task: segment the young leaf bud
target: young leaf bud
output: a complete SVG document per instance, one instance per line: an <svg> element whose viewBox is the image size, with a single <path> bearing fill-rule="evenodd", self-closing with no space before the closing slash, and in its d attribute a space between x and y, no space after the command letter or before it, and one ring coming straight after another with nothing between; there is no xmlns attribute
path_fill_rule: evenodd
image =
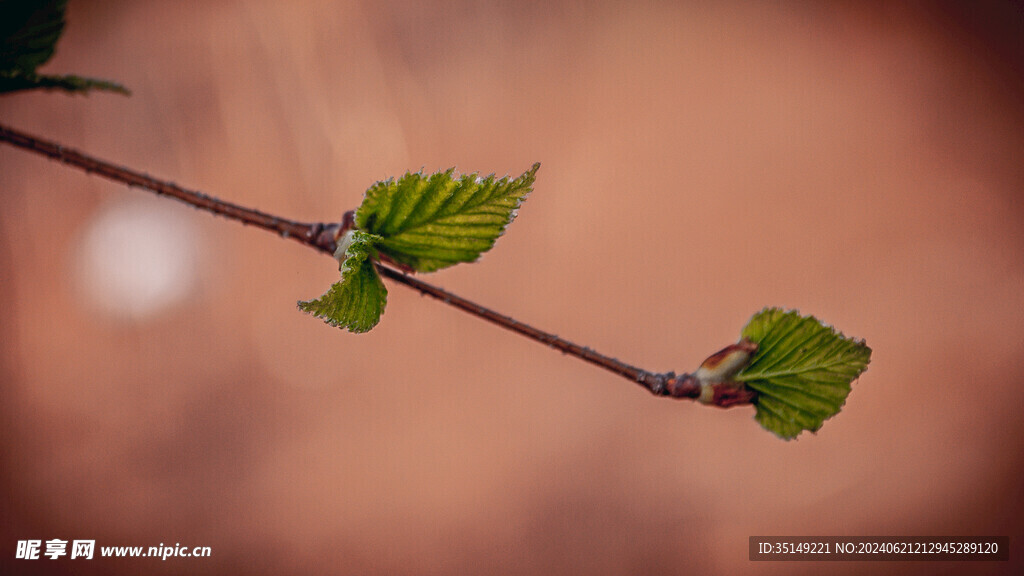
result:
<svg viewBox="0 0 1024 576"><path fill-rule="evenodd" d="M737 343L729 346L708 357L693 374L703 384L731 381L738 372L748 365L758 347L757 344L747 339L742 339Z"/></svg>
<svg viewBox="0 0 1024 576"><path fill-rule="evenodd" d="M346 258L346 252L352 243L355 230L350 228L337 242L337 247L333 256L339 263L339 268L340 270Z"/></svg>
<svg viewBox="0 0 1024 576"><path fill-rule="evenodd" d="M747 339L742 339L737 343L729 346L708 357L692 375L700 382L701 390L699 401L706 404L713 403L720 406L724 395L731 396L745 388L742 383L732 381L733 377L741 370L749 364L758 348L757 344Z"/></svg>

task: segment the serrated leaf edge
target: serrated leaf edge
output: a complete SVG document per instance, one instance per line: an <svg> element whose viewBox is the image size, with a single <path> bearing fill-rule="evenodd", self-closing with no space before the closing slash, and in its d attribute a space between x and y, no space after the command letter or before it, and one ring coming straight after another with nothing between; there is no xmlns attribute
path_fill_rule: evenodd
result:
<svg viewBox="0 0 1024 576"><path fill-rule="evenodd" d="M488 241L485 247L468 246L447 248L429 247L426 254L416 253L415 244L402 237L415 237L419 228L429 226L445 227L448 223L430 220L419 223L392 236L381 233L383 240L378 243L378 249L394 260L408 265L420 272L432 272L460 263L470 263L478 261L481 256L493 248L498 238L503 236L511 222L515 220L523 203L533 191L532 187L540 166L538 161L528 170L513 179L509 174L497 180L494 173L482 178L477 172L459 175L455 167L427 175L422 169L417 172L407 172L397 179L393 177L374 183L365 191L363 201L355 213L355 226L364 231L370 224L379 229L393 221L396 210L392 207L385 216L385 222L380 223L370 220L381 213L378 206L385 191L391 186L402 186L402 180L415 178L414 185L429 186L434 179L448 178L447 184L450 189L445 202L456 196L455 192L467 181L471 180L480 187L464 200L460 209L470 206L476 208L484 203L473 204L477 194L493 186L510 188L502 197L514 196L514 204L511 208L501 207L502 216L508 209L508 215L499 223L481 224L467 223L452 225L460 229L478 227L490 230L496 227L497 232L492 239L489 235L480 236L466 235L459 239L468 241L477 240ZM454 256L448 259L429 257L430 253L444 252L446 250L451 254L473 253L472 259ZM409 218L428 195L423 193L411 207L403 207L404 218ZM441 211L446 204L442 204L434 210L434 214ZM424 237L436 236L436 233L422 233ZM412 264L421 260L427 264L418 266Z"/></svg>
<svg viewBox="0 0 1024 576"><path fill-rule="evenodd" d="M339 266L341 279L333 284L320 298L306 301L299 301L297 305L301 311L319 318L331 326L346 329L354 333L364 333L374 328L386 309L388 292L374 264L376 259L373 246L381 237L358 230L350 230L341 240L335 253L335 257L339 259ZM361 267L368 264L371 268L373 278L380 287L382 295L380 308L381 312L374 323L367 326L360 324L347 323L316 311L308 308L326 297L335 289L344 290L346 281L352 281L354 275L359 273ZM355 252L362 246L367 246L365 255Z"/></svg>
<svg viewBox="0 0 1024 576"><path fill-rule="evenodd" d="M755 399L755 419L766 429L786 440L794 439L805 430L815 433L824 423L840 412L846 403L854 382L867 370L872 350L867 345L865 340L849 337L829 324L812 315L804 316L796 309L789 310L777 307L767 307L753 315L742 333L743 337L750 338L746 331L754 319L766 313L774 313L793 318L798 322L812 321L826 331L816 331L794 348L798 348L819 334L835 336L841 341L854 346L849 350L862 350L866 352L863 364L845 384L845 393L834 411L827 415L819 415L806 409L793 405L781 397L770 393L771 388L783 388L831 404L832 400L791 385L773 383L767 387L758 384L758 381L792 375L799 378L799 374L825 370L849 363L848 354L842 354L836 361L803 370L783 372L762 373L752 376L746 372L758 359L771 351L782 339L774 342L772 348L759 349L749 365L738 373L735 379L776 402L789 407L797 412L809 414L816 422L816 426L806 426L802 423L796 422L780 413L769 403L763 406ZM762 420L762 409L765 417L772 417L790 429L799 428L796 432L791 434L769 429ZM834 388L842 387L819 382L820 384ZM778 359L769 368L778 365Z"/></svg>

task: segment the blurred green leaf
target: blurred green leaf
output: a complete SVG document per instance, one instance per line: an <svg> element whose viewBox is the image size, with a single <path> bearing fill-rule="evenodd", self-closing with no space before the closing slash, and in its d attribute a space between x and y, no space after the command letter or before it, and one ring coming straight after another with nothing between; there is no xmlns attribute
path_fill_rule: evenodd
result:
<svg viewBox="0 0 1024 576"><path fill-rule="evenodd" d="M0 0L0 93L31 89L59 89L76 93L82 93L95 89L130 94L126 88L114 82L71 75L39 75L36 69L52 58L57 43L64 29L66 0Z"/></svg>
<svg viewBox="0 0 1024 576"><path fill-rule="evenodd" d="M0 0L0 70L7 71L17 70L26 73L34 73L36 69L52 57L57 42L63 30L66 0Z"/></svg>
<svg viewBox="0 0 1024 576"><path fill-rule="evenodd" d="M785 439L793 439L804 430L817 431L824 421L839 412L851 390L851 383L867 368L872 351L864 342L848 338L811 316L800 316L799 312L770 307L754 315L742 332L742 336L758 343L758 349L750 364L734 377L759 393L755 401L757 421L765 428Z"/></svg>
<svg viewBox="0 0 1024 576"><path fill-rule="evenodd" d="M0 93L32 89L59 89L75 93L84 93L94 89L115 92L130 96L130 91L122 85L109 81L91 78L86 78L73 75L60 76L46 75L42 76L33 74L23 75L18 73L10 74L0 70Z"/></svg>

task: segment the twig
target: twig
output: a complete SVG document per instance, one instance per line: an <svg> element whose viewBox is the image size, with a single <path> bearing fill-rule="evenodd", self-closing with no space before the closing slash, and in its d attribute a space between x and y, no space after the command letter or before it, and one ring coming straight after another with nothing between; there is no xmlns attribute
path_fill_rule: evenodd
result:
<svg viewBox="0 0 1024 576"><path fill-rule="evenodd" d="M296 222L240 206L127 169L45 140L0 125L0 140L119 183L148 190L242 223L258 227L295 240L317 250L333 255L338 237L351 226L351 218L347 217L340 223L308 223ZM656 395L692 399L724 407L752 402L754 395L748 389L732 386L716 386L711 394L701 398L702 387L700 381L691 374L651 373L506 316L378 262L376 266L383 276L485 320L617 374L637 383ZM734 347L730 347L711 357L715 358Z"/></svg>
<svg viewBox="0 0 1024 576"><path fill-rule="evenodd" d="M325 243L328 235L323 233L324 225L295 222L223 201L199 192L186 189L110 163L48 141L0 125L0 140L61 162L127 185L147 189L159 195L168 196L193 206L233 220L274 232L285 238L291 238L322 251L333 252Z"/></svg>

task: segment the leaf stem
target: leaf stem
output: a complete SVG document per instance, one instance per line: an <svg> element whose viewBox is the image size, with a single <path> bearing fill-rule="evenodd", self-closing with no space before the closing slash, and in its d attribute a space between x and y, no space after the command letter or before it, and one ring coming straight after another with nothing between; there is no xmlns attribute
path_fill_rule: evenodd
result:
<svg viewBox="0 0 1024 576"><path fill-rule="evenodd" d="M0 142L5 142L129 186L142 188L224 217L273 232L285 238L291 238L314 249L333 255L338 233L351 225L349 219L340 223L306 223L293 221L241 206L124 168L46 140L0 125ZM700 384L690 374L652 373L521 322L378 262L376 266L383 276L475 316L631 380L656 395L695 399L700 396ZM736 405L735 398L720 402L715 400L710 403L722 406Z"/></svg>

